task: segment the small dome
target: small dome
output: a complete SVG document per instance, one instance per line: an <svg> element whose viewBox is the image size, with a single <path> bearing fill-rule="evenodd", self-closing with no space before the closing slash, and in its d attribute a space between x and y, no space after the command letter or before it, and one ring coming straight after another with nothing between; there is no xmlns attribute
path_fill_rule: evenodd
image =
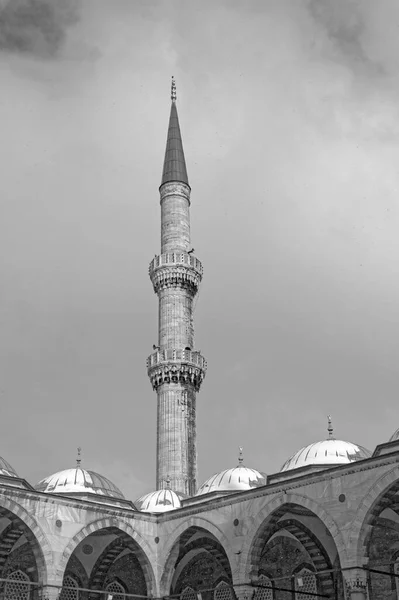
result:
<svg viewBox="0 0 399 600"><path fill-rule="evenodd" d="M399 429L397 429L390 438L389 441L390 442L396 441L399 440Z"/></svg>
<svg viewBox="0 0 399 600"><path fill-rule="evenodd" d="M181 502L179 497L175 492L168 488L151 492L141 497L133 503L141 512L161 513L181 508Z"/></svg>
<svg viewBox="0 0 399 600"><path fill-rule="evenodd" d="M256 470L243 466L242 449L240 447L239 463L237 467L231 468L223 471L212 476L201 485L196 494L196 496L213 492L226 492L241 491L255 488L266 484L266 479L265 475Z"/></svg>
<svg viewBox="0 0 399 600"><path fill-rule="evenodd" d="M313 443L301 449L288 459L283 465L280 472L282 472L310 465L325 466L332 466L351 463L371 457L371 452L365 448L356 444L336 439L332 437L333 431L331 423L331 419L329 416L328 427L329 437L328 439Z"/></svg>
<svg viewBox="0 0 399 600"><path fill-rule="evenodd" d="M201 485L196 494L197 496L200 495L218 491L220 492L224 491L227 492L247 490L262 486L266 484L266 477L258 471L244 466L238 466L233 468L225 470L212 476Z"/></svg>
<svg viewBox="0 0 399 600"><path fill-rule="evenodd" d="M40 481L35 487L36 490L42 492L67 495L74 494L86 494L90 493L113 498L124 499L122 492L108 479L92 471L89 471L78 466L58 472Z"/></svg>
<svg viewBox="0 0 399 600"><path fill-rule="evenodd" d="M3 475L13 477L19 477L18 475L11 465L4 459L0 457L0 475Z"/></svg>

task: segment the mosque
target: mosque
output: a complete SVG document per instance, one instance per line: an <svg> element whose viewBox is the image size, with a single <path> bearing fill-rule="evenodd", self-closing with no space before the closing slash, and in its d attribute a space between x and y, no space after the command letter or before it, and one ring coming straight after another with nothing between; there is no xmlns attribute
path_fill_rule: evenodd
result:
<svg viewBox="0 0 399 600"><path fill-rule="evenodd" d="M363 600L388 600L399 599L399 430L371 452L357 444L335 438L330 417L325 438L296 451L275 474L265 474L245 464L240 448L237 465L209 477L205 482L197 482L196 399L205 376L208 363L194 345L193 304L204 272L201 264L190 244L190 189L178 117L175 84L172 79L171 108L160 192L161 216L161 250L150 263L149 276L159 300L159 339L147 361L148 377L157 396L157 445L156 490L132 502L108 478L82 467L79 454L75 467L48 476L34 486L21 478L7 461L0 458L0 600L127 600L131 598L168 598L180 600L312 600L316 598Z"/></svg>

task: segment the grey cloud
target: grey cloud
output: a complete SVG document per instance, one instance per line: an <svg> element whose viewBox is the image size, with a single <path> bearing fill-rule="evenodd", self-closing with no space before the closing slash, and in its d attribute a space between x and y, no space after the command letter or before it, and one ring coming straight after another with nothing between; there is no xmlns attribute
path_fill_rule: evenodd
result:
<svg viewBox="0 0 399 600"><path fill-rule="evenodd" d="M44 58L55 57L63 44L69 27L78 21L78 0L8 0L3 1L0 10L0 50L15 53L22 53Z"/></svg>

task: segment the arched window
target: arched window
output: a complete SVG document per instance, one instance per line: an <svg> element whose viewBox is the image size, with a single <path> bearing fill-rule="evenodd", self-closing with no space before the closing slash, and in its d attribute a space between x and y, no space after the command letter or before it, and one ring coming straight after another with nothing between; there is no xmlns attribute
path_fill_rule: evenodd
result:
<svg viewBox="0 0 399 600"><path fill-rule="evenodd" d="M8 575L5 585L4 600L29 600L30 594L30 587L29 583L30 581L28 576L20 570L17 570Z"/></svg>
<svg viewBox="0 0 399 600"><path fill-rule="evenodd" d="M187 587L181 592L180 599L181 600L197 600L197 596L193 589L191 587Z"/></svg>
<svg viewBox="0 0 399 600"><path fill-rule="evenodd" d="M125 590L121 584L117 581L113 580L115 581L113 581L107 585L106 590L109 593L107 594L112 596L112 600L124 600L125 596Z"/></svg>
<svg viewBox="0 0 399 600"><path fill-rule="evenodd" d="M78 600L79 596L78 583L72 576L66 575L63 579L63 583L62 590L60 596L60 600Z"/></svg>
<svg viewBox="0 0 399 600"><path fill-rule="evenodd" d="M230 586L225 582L221 581L216 587L214 591L214 600L233 600L232 590Z"/></svg>
<svg viewBox="0 0 399 600"><path fill-rule="evenodd" d="M315 596L309 594L317 594L317 585L316 576L314 572L307 568L303 568L302 570L295 574L295 590L303 593L296 593L295 596L296 600L314 600Z"/></svg>
<svg viewBox="0 0 399 600"><path fill-rule="evenodd" d="M272 583L271 579L263 574L259 576L258 580L262 587L257 587L255 593L254 600L273 600L274 596L273 594Z"/></svg>

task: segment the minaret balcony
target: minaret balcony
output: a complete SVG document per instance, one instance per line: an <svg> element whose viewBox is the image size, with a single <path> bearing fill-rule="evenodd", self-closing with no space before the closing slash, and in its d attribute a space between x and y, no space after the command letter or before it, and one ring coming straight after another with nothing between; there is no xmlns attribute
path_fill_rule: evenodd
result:
<svg viewBox="0 0 399 600"><path fill-rule="evenodd" d="M192 254L184 252L180 253L165 253L154 257L149 266L149 274L156 294L163 287L176 287L176 286L189 288L192 293L196 294L202 278L203 270L201 262Z"/></svg>
<svg viewBox="0 0 399 600"><path fill-rule="evenodd" d="M150 355L147 360L147 370L152 385L155 390L164 383L191 383L198 392L205 376L207 365L205 358L199 352L186 349L172 349L166 348L155 352Z"/></svg>

